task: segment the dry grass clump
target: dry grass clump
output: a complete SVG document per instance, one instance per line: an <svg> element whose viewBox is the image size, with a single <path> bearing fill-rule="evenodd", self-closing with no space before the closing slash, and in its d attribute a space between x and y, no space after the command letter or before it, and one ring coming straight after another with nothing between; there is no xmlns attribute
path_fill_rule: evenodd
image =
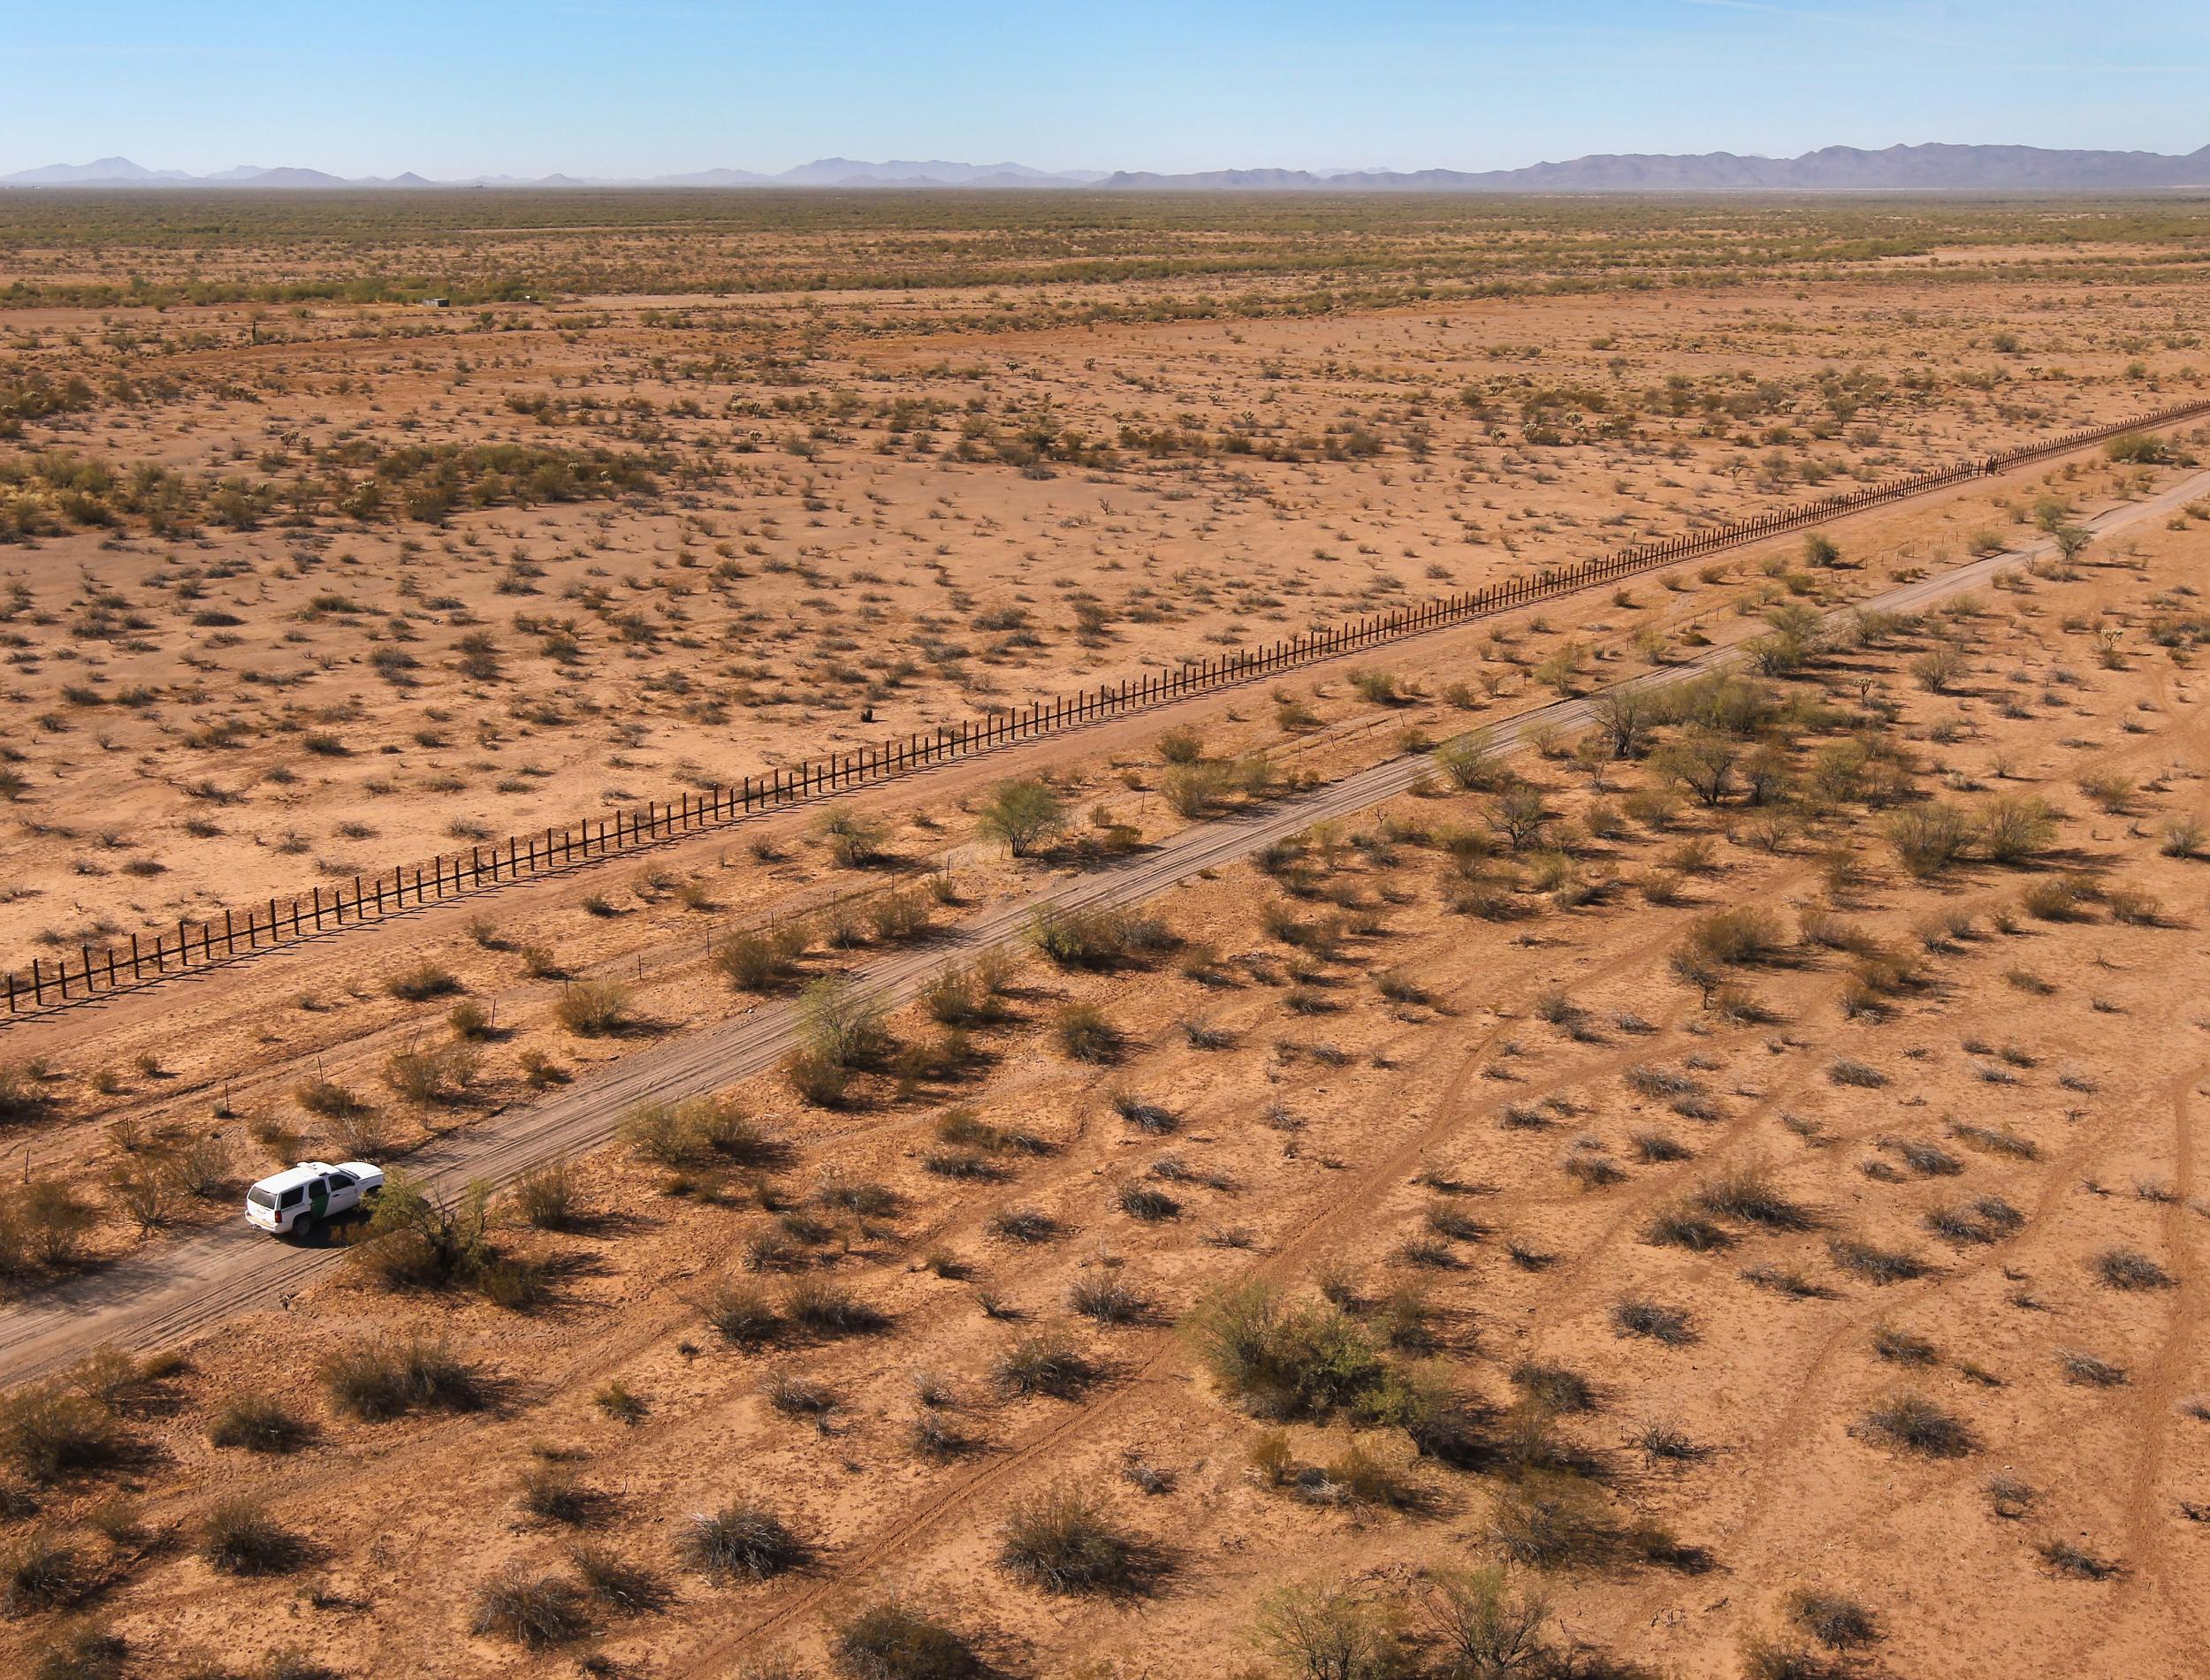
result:
<svg viewBox="0 0 2210 1680"><path fill-rule="evenodd" d="M982 1680L987 1670L968 1638L949 1626L909 1606L894 1600L872 1604L836 1627L830 1644L832 1659L839 1674L850 1680Z"/></svg>
<svg viewBox="0 0 2210 1680"><path fill-rule="evenodd" d="M756 1505L737 1501L710 1514L696 1514L688 1518L676 1540L677 1551L690 1568L715 1580L765 1580L804 1565L811 1560L812 1548L774 1514Z"/></svg>
<svg viewBox="0 0 2210 1680"><path fill-rule="evenodd" d="M313 1428L272 1395L247 1393L226 1401L210 1415L206 1430L211 1445L267 1454L283 1454L297 1450L312 1439Z"/></svg>
<svg viewBox="0 0 2210 1680"><path fill-rule="evenodd" d="M27 1482L49 1484L110 1468L128 1456L131 1445L109 1408L62 1378L21 1387L0 1398L0 1459Z"/></svg>
<svg viewBox="0 0 2210 1680"><path fill-rule="evenodd" d="M2138 1250L2121 1246L2104 1250L2092 1260L2091 1266L2098 1279L2108 1288L2123 1290L2145 1290L2174 1287L2175 1280L2160 1265Z"/></svg>
<svg viewBox="0 0 2210 1680"><path fill-rule="evenodd" d="M1879 1286L1911 1281L1924 1275L1928 1269L1924 1262L1907 1251L1891 1250L1857 1238L1831 1238L1827 1245L1830 1257L1840 1268Z"/></svg>
<svg viewBox="0 0 2210 1680"><path fill-rule="evenodd" d="M1960 1458L1978 1449L1978 1441L1967 1423L1922 1395L1903 1391L1886 1398L1867 1413L1854 1433L1882 1444L1929 1457Z"/></svg>
<svg viewBox="0 0 2210 1680"><path fill-rule="evenodd" d="M632 995L629 987L613 981L577 981L567 984L553 1007L554 1018L562 1028L580 1037L599 1037L619 1033L632 1024Z"/></svg>
<svg viewBox="0 0 2210 1680"><path fill-rule="evenodd" d="M202 1522L200 1555L217 1572L241 1576L260 1576L289 1572L305 1562L307 1549L300 1539L276 1522L257 1499L244 1495L225 1499L212 1509Z"/></svg>
<svg viewBox="0 0 2210 1680"><path fill-rule="evenodd" d="M388 1421L417 1410L433 1409L461 1412L481 1410L491 1403L488 1387L474 1365L458 1357L445 1342L414 1337L399 1342L371 1342L333 1354L324 1362L320 1372L332 1404L343 1413L367 1422Z"/></svg>
<svg viewBox="0 0 2210 1680"><path fill-rule="evenodd" d="M713 966L733 987L760 994L782 988L795 979L810 941L803 925L790 922L764 932L739 931L719 942L713 949Z"/></svg>
<svg viewBox="0 0 2210 1680"><path fill-rule="evenodd" d="M768 1169L781 1165L789 1158L789 1145L751 1120L732 1096L698 1097L674 1103L650 1102L632 1109L619 1124L618 1135L639 1157L672 1168L698 1168L717 1166Z"/></svg>
<svg viewBox="0 0 2210 1680"><path fill-rule="evenodd" d="M992 1367L993 1382L1002 1395L1010 1397L1040 1395L1063 1399L1075 1399L1100 1376L1095 1367L1066 1341L1046 1330L1022 1335L995 1356Z"/></svg>
<svg viewBox="0 0 2210 1680"><path fill-rule="evenodd" d="M506 1569L478 1590L470 1620L470 1631L481 1636L500 1638L537 1651L573 1643L590 1630L582 1591L575 1583L552 1574L533 1576L518 1562Z"/></svg>
<svg viewBox="0 0 2210 1680"><path fill-rule="evenodd" d="M1094 1496L1071 1486L1060 1486L1017 1503L1000 1531L999 1565L1017 1577L1051 1593L1127 1595L1147 1590L1161 1570L1155 1550L1120 1531Z"/></svg>

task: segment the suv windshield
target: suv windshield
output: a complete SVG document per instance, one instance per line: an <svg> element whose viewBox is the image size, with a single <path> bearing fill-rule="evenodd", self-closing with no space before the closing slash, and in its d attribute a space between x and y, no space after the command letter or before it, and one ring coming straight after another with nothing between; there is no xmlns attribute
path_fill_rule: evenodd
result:
<svg viewBox="0 0 2210 1680"><path fill-rule="evenodd" d="M257 1205L266 1208L273 1208L276 1205L275 1198L270 1191L257 1186L249 1190L248 1197L248 1201Z"/></svg>

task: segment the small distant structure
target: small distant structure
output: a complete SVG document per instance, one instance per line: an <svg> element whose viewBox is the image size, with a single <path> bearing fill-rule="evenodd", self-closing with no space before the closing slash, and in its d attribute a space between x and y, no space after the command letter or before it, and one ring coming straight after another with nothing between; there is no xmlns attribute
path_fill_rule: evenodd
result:
<svg viewBox="0 0 2210 1680"><path fill-rule="evenodd" d="M450 307L450 299L441 296L425 298L424 301L427 306L435 308L446 308Z"/></svg>

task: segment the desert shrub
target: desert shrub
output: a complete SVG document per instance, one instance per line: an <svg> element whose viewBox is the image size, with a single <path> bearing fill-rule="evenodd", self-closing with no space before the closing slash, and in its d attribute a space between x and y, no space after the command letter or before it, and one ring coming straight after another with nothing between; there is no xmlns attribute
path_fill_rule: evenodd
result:
<svg viewBox="0 0 2210 1680"><path fill-rule="evenodd" d="M1388 1680L1403 1671L1398 1659L1396 1618L1382 1605L1346 1587L1285 1588L1269 1600L1260 1611L1254 1628L1255 1641L1298 1680Z"/></svg>
<svg viewBox="0 0 2210 1680"><path fill-rule="evenodd" d="M1787 942L1779 919L1773 912L1754 904L1699 916L1689 927L1688 944L1701 957L1715 963L1749 964L1771 961L1785 951Z"/></svg>
<svg viewBox="0 0 2210 1680"><path fill-rule="evenodd" d="M1401 1379L1374 1346L1369 1332L1351 1315L1330 1304L1286 1304L1270 1285L1254 1284L1213 1293L1186 1319L1184 1329L1222 1390L1260 1417L1324 1418L1342 1410L1369 1415L1385 1411L1398 1399Z"/></svg>
<svg viewBox="0 0 2210 1680"><path fill-rule="evenodd" d="M1888 1084L1887 1076L1878 1069L1854 1058L1840 1057L1828 1067L1828 1077L1832 1083L1840 1085L1865 1088L1878 1088Z"/></svg>
<svg viewBox="0 0 2210 1680"><path fill-rule="evenodd" d="M1790 1616L1814 1639L1833 1651L1855 1651L1876 1643L1880 1636L1873 1614L1857 1602L1838 1594L1799 1588L1789 1598Z"/></svg>
<svg viewBox="0 0 2210 1680"><path fill-rule="evenodd" d="M128 1443L105 1406L64 1380L51 1380L20 1387L0 1399L0 1459L27 1480L43 1485L106 1468L126 1456Z"/></svg>
<svg viewBox="0 0 2210 1680"><path fill-rule="evenodd" d="M1771 1230L1798 1230L1809 1228L1816 1222L1806 1210L1785 1195L1762 1168L1751 1167L1733 1170L1700 1186L1695 1193L1696 1204L1708 1213L1733 1218Z"/></svg>
<svg viewBox="0 0 2210 1680"><path fill-rule="evenodd" d="M2120 1566L2101 1558L2074 1542L2057 1537L2051 1537L2040 1542L2036 1548L2037 1555L2055 1573L2077 1579L2101 1581L2122 1573Z"/></svg>
<svg viewBox="0 0 2210 1680"><path fill-rule="evenodd" d="M527 1172L515 1181L510 1193L515 1212L528 1224L536 1228L555 1231L573 1230L583 1222L583 1177L572 1160L560 1156Z"/></svg>
<svg viewBox="0 0 2210 1680"><path fill-rule="evenodd" d="M1057 1222L1040 1210L1030 1208L1013 1208L994 1214L987 1222L987 1228L995 1235L1021 1244L1034 1244L1050 1241L1061 1233Z"/></svg>
<svg viewBox="0 0 2210 1680"><path fill-rule="evenodd" d="M1927 1456L1953 1458L1967 1456L1977 1448L1977 1441L1967 1424L1922 1395L1903 1391L1881 1401L1863 1419L1856 1433L1878 1442Z"/></svg>
<svg viewBox="0 0 2210 1680"><path fill-rule="evenodd" d="M555 1575L531 1576L518 1563L500 1572L478 1590L470 1620L470 1631L479 1636L501 1638L537 1651L574 1642L589 1631L581 1590L572 1582Z"/></svg>
<svg viewBox="0 0 2210 1680"><path fill-rule="evenodd" d="M1681 1247L1697 1252L1711 1252L1730 1246L1734 1239L1722 1228L1691 1208L1676 1204L1658 1208L1643 1228L1642 1239L1652 1245Z"/></svg>
<svg viewBox="0 0 2210 1680"><path fill-rule="evenodd" d="M203 1559L217 1572L240 1576L260 1576L288 1572L304 1562L305 1548L300 1540L274 1520L259 1501L247 1495L225 1499L212 1508L202 1521L199 1550Z"/></svg>
<svg viewBox="0 0 2210 1680"><path fill-rule="evenodd" d="M676 1547L687 1566L715 1580L765 1580L806 1564L812 1549L774 1514L758 1506L737 1501L716 1512L691 1516L677 1536Z"/></svg>
<svg viewBox="0 0 2210 1680"><path fill-rule="evenodd" d="M993 1362L992 1376L998 1391L1010 1398L1039 1394L1062 1399L1074 1399L1096 1379L1096 1370L1071 1344L1050 1333L1040 1331L1019 1337L1002 1350Z"/></svg>
<svg viewBox="0 0 2210 1680"><path fill-rule="evenodd" d="M788 1159L789 1146L750 1119L731 1095L697 1097L675 1103L649 1102L632 1109L619 1124L618 1135L639 1157L669 1167L693 1168L719 1165L759 1168L776 1167Z"/></svg>
<svg viewBox="0 0 2210 1680"><path fill-rule="evenodd" d="M2001 795L1985 802L1978 812L1978 837L1980 848L1992 862L2007 864L2018 863L2043 854L2054 843L2056 830L2055 813L2046 801L2029 795Z"/></svg>
<svg viewBox="0 0 2210 1680"><path fill-rule="evenodd" d="M538 1462L525 1467L517 1496L518 1502L526 1514L547 1522L577 1526L591 1520L604 1506L603 1497L583 1485L568 1467L557 1462Z"/></svg>
<svg viewBox="0 0 2210 1680"><path fill-rule="evenodd" d="M19 1618L75 1604L94 1585L79 1551L49 1528L35 1525L13 1537L0 1552L0 1615Z"/></svg>
<svg viewBox="0 0 2210 1680"><path fill-rule="evenodd" d="M844 1288L820 1278L806 1278L791 1284L782 1301L782 1313L796 1328L816 1336L829 1337L873 1333L886 1328L889 1321L885 1313L860 1301Z"/></svg>
<svg viewBox="0 0 2210 1680"><path fill-rule="evenodd" d="M782 1327L781 1319L764 1290L756 1286L725 1281L712 1288L701 1301L701 1311L708 1324L723 1338L737 1346L757 1347L774 1340Z"/></svg>
<svg viewBox="0 0 2210 1680"><path fill-rule="evenodd" d="M418 1106L460 1100L475 1083L480 1069L481 1054L473 1045L464 1040L431 1049L407 1049L392 1053L383 1063L382 1076L387 1086L400 1098Z"/></svg>
<svg viewBox="0 0 2210 1680"><path fill-rule="evenodd" d="M564 1030L581 1037L598 1037L619 1032L631 1023L631 995L627 986L613 981L578 981L566 985L554 1007L554 1018Z"/></svg>
<svg viewBox="0 0 2210 1680"><path fill-rule="evenodd" d="M763 993L788 984L795 976L807 945L804 929L793 924L763 932L739 931L720 942L713 948L713 961L716 969L731 985L745 991Z"/></svg>
<svg viewBox="0 0 2210 1680"><path fill-rule="evenodd" d="M979 1680L987 1671L968 1639L951 1627L900 1602L886 1601L870 1605L837 1626L830 1642L831 1657L839 1672L850 1680Z"/></svg>
<svg viewBox="0 0 2210 1680"><path fill-rule="evenodd" d="M1124 1038L1100 1006L1078 1000L1063 1006L1055 1015L1052 1031L1061 1053L1074 1060L1095 1063L1112 1060L1121 1048Z"/></svg>
<svg viewBox="0 0 2210 1680"><path fill-rule="evenodd" d="M2151 1258L2131 1248L2117 1247L2102 1251L2090 1263L2096 1277L2108 1288L2124 1290L2142 1290L2173 1287L2174 1281L2169 1273Z"/></svg>
<svg viewBox="0 0 2210 1680"><path fill-rule="evenodd" d="M1696 1338L1687 1312L1638 1296L1621 1300L1614 1304L1609 1313L1618 1334L1651 1339L1669 1346L1687 1345Z"/></svg>
<svg viewBox="0 0 2210 1680"><path fill-rule="evenodd" d="M1567 1367L1533 1361L1520 1361L1508 1373L1512 1385L1546 1414L1571 1415L1593 1411L1597 1406L1597 1391L1586 1378Z"/></svg>
<svg viewBox="0 0 2210 1680"><path fill-rule="evenodd" d="M1155 918L1121 909L1040 910L1030 924L1029 937L1037 948L1057 967L1071 969L1106 969L1142 955L1169 949L1176 942L1169 930Z"/></svg>
<svg viewBox="0 0 2210 1680"><path fill-rule="evenodd" d="M490 1400L485 1384L476 1370L441 1342L415 1338L397 1342L370 1342L332 1355L322 1365L321 1374L332 1404L340 1411L366 1422L387 1421L422 1408L463 1411L480 1410Z"/></svg>
<svg viewBox="0 0 2210 1680"><path fill-rule="evenodd" d="M489 1193L481 1186L472 1186L456 1203L439 1199L412 1178L394 1172L377 1201L363 1239L348 1250L348 1262L387 1289L435 1289L478 1281L497 1256L490 1239Z"/></svg>
<svg viewBox="0 0 2210 1680"><path fill-rule="evenodd" d="M99 1623L89 1623L60 1631L37 1648L36 1661L27 1672L31 1680L124 1680L128 1646L123 1636Z"/></svg>
<svg viewBox="0 0 2210 1680"><path fill-rule="evenodd" d="M1069 1305L1072 1310L1101 1324L1115 1325L1136 1322L1145 1315L1148 1304L1141 1294L1114 1273L1105 1270L1078 1278L1069 1291Z"/></svg>
<svg viewBox="0 0 2210 1680"><path fill-rule="evenodd" d="M608 1609L625 1615L648 1614L664 1608L669 1596L666 1588L652 1571L629 1561L609 1547L578 1544L571 1547L568 1556L583 1592Z"/></svg>
<svg viewBox="0 0 2210 1680"><path fill-rule="evenodd" d="M978 812L978 831L986 838L1004 841L1013 857L1025 856L1042 840L1065 825L1065 814L1060 798L1042 781L1033 779L1015 779L1000 783L992 788Z"/></svg>
<svg viewBox="0 0 2210 1680"><path fill-rule="evenodd" d="M1181 1212L1181 1205L1172 1197L1161 1190L1133 1181L1122 1183L1116 1196L1116 1205L1132 1217L1148 1223L1175 1218Z"/></svg>
<svg viewBox="0 0 2210 1680"><path fill-rule="evenodd" d="M1975 838L1973 824L1964 811L1936 800L1901 807L1889 814L1884 824L1884 833L1908 872L1920 879L1937 878L1963 857Z"/></svg>
<svg viewBox="0 0 2210 1680"><path fill-rule="evenodd" d="M425 961L385 978L385 988L388 995L402 1000L420 1002L456 992L462 989L459 978L450 971L431 962Z"/></svg>
<svg viewBox="0 0 2210 1680"><path fill-rule="evenodd" d="M1507 1680L1513 1675L1543 1673L1550 1661L1543 1633L1553 1616L1545 1595L1514 1592L1505 1568L1447 1568L1429 1572L1422 1584L1418 1607L1431 1648L1439 1651L1451 1680Z"/></svg>
<svg viewBox="0 0 2210 1680"><path fill-rule="evenodd" d="M1461 791L1495 791L1510 772L1501 756L1490 746L1485 735L1471 732L1452 739L1433 750L1434 762L1454 787Z"/></svg>
<svg viewBox="0 0 2210 1680"><path fill-rule="evenodd" d="M1184 726L1169 730L1159 736L1155 744L1162 761L1170 764L1185 765L1194 764L1202 759L1204 744L1202 737L1193 728Z"/></svg>
<svg viewBox="0 0 2210 1680"><path fill-rule="evenodd" d="M890 830L887 822L861 813L852 806L840 803L826 809L813 825L837 864L848 868L865 868L880 861Z"/></svg>
<svg viewBox="0 0 2210 1680"><path fill-rule="evenodd" d="M370 1113L369 1105L354 1092L336 1082L317 1076L305 1080L293 1088L293 1098L301 1109L318 1117L340 1121L354 1119Z"/></svg>
<svg viewBox="0 0 2210 1680"><path fill-rule="evenodd" d="M1591 1488L1580 1478L1551 1471L1526 1475L1494 1492L1487 1539L1513 1563L1544 1570L1604 1560L1617 1549L1619 1535L1600 1508Z"/></svg>
<svg viewBox="0 0 2210 1680"><path fill-rule="evenodd" d="M1833 1238L1827 1244L1829 1255L1838 1267L1880 1286L1910 1281L1924 1275L1927 1268L1924 1262L1907 1251L1889 1250L1859 1239Z"/></svg>
<svg viewBox="0 0 2210 1680"><path fill-rule="evenodd" d="M296 1450L312 1437L311 1426L271 1395L247 1394L225 1402L210 1417L206 1429L210 1443L218 1448L240 1448L259 1453L279 1454Z"/></svg>
<svg viewBox="0 0 2210 1680"><path fill-rule="evenodd" d="M1071 1486L1062 1486L1025 1499L1014 1506L1000 1532L998 1562L1010 1574L1048 1593L1126 1594L1144 1589L1157 1570L1149 1549L1120 1532L1094 1497Z"/></svg>

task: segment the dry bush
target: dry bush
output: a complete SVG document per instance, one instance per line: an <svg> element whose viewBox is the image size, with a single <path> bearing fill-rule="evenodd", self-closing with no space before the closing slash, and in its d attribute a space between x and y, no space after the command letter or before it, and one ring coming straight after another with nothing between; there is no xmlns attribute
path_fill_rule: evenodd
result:
<svg viewBox="0 0 2210 1680"><path fill-rule="evenodd" d="M210 1415L206 1430L210 1443L218 1448L234 1448L259 1453L281 1454L297 1450L313 1438L313 1427L271 1395L248 1394L227 1400Z"/></svg>
<svg viewBox="0 0 2210 1680"><path fill-rule="evenodd" d="M850 1680L982 1680L987 1670L968 1639L951 1627L907 1605L893 1600L870 1605L837 1626L830 1643L832 1659L839 1673Z"/></svg>
<svg viewBox="0 0 2210 1680"><path fill-rule="evenodd" d="M1075 1399L1097 1379L1098 1372L1071 1344L1050 1333L1040 1331L1023 1335L1001 1351L993 1362L992 1378L1000 1393L1009 1397L1040 1395L1063 1399Z"/></svg>
<svg viewBox="0 0 2210 1680"><path fill-rule="evenodd" d="M224 1500L210 1510L202 1524L199 1550L202 1558L217 1572L240 1576L259 1576L286 1573L301 1566L307 1549L300 1539L275 1521L258 1500L242 1495Z"/></svg>
<svg viewBox="0 0 2210 1680"><path fill-rule="evenodd" d="M1120 1531L1094 1497L1070 1486L1038 1494L1016 1504L1000 1532L998 1562L1009 1573L1050 1593L1129 1595L1147 1589L1160 1571L1154 1550Z"/></svg>
<svg viewBox="0 0 2210 1680"><path fill-rule="evenodd" d="M741 1502L727 1505L715 1513L693 1515L686 1522L676 1540L678 1553L690 1568L715 1580L765 1580L803 1566L811 1560L812 1548L774 1515L758 1506Z"/></svg>
<svg viewBox="0 0 2210 1680"><path fill-rule="evenodd" d="M1855 1433L1883 1444L1930 1457L1962 1457L1978 1449L1978 1441L1968 1424L1922 1395L1902 1391L1879 1403L1864 1417Z"/></svg>
<svg viewBox="0 0 2210 1680"><path fill-rule="evenodd" d="M22 1386L0 1399L0 1460L32 1483L47 1484L111 1467L126 1456L130 1445L106 1407L62 1380Z"/></svg>
<svg viewBox="0 0 2210 1680"><path fill-rule="evenodd" d="M415 1338L396 1342L371 1342L333 1354L323 1362L321 1374L333 1406L345 1414L369 1422L387 1421L423 1408L462 1412L480 1410L489 1403L488 1387L474 1366L457 1356L442 1342Z"/></svg>
<svg viewBox="0 0 2210 1680"><path fill-rule="evenodd" d="M750 1120L732 1096L719 1095L688 1098L677 1103L651 1102L634 1108L621 1121L617 1133L637 1156L671 1168L724 1166L768 1169L781 1165L789 1157L789 1145Z"/></svg>
<svg viewBox="0 0 2210 1680"><path fill-rule="evenodd" d="M563 1029L580 1037L596 1037L618 1033L631 1024L631 994L628 987L613 980L573 982L565 987L554 1006L554 1018Z"/></svg>
<svg viewBox="0 0 2210 1680"><path fill-rule="evenodd" d="M1123 1035L1097 1004L1075 1000L1061 1007L1053 1018L1052 1033L1061 1053L1072 1060L1094 1063L1109 1062L1120 1053L1124 1041Z"/></svg>
<svg viewBox="0 0 2210 1680"><path fill-rule="evenodd" d="M535 1651L573 1643L590 1630L581 1590L572 1582L555 1575L531 1576L522 1566L514 1563L478 1589L469 1628L478 1636L503 1638Z"/></svg>
<svg viewBox="0 0 2210 1680"><path fill-rule="evenodd" d="M385 979L384 987L389 997L407 1001L420 1002L456 992L463 989L457 977L441 966L426 960Z"/></svg>
<svg viewBox="0 0 2210 1680"><path fill-rule="evenodd" d="M714 967L735 988L753 992L767 992L786 985L796 977L808 945L807 934L800 924L786 924L766 931L739 931L713 946L712 956Z"/></svg>

